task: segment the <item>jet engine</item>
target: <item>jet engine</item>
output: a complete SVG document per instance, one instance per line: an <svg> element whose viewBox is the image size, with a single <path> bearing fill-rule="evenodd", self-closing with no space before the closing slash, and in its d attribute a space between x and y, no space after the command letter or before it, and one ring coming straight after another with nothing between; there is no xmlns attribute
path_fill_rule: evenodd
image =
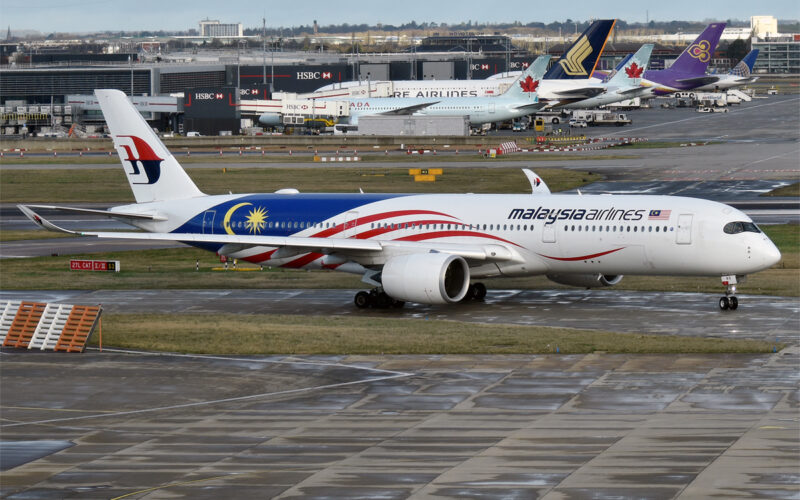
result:
<svg viewBox="0 0 800 500"><path fill-rule="evenodd" d="M550 280L557 283L570 286L589 288L612 286L617 284L622 280L623 275L584 274L583 274L549 274L545 276Z"/></svg>
<svg viewBox="0 0 800 500"><path fill-rule="evenodd" d="M466 294L470 279L469 268L465 260L460 256L443 253L422 253L399 256L390 258L384 265L381 275L381 282L385 293L394 299L429 304L442 304L459 302Z"/></svg>

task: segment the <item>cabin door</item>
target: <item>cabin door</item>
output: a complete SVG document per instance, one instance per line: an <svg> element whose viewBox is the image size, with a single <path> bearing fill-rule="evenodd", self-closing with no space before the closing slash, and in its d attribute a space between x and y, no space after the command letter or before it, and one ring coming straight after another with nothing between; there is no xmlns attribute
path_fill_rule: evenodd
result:
<svg viewBox="0 0 800 500"><path fill-rule="evenodd" d="M681 214L678 218L678 222L676 236L676 244L691 244L691 233L693 214Z"/></svg>
<svg viewBox="0 0 800 500"><path fill-rule="evenodd" d="M213 225L216 211L212 210L204 212L202 224L202 234L213 234Z"/></svg>

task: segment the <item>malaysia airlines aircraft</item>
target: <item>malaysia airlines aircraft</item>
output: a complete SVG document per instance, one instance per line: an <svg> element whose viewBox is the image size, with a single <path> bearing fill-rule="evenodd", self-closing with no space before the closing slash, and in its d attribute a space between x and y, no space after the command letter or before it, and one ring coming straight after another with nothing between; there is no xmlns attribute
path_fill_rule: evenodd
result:
<svg viewBox="0 0 800 500"><path fill-rule="evenodd" d="M641 85L642 73L647 69L654 44L645 44L631 57L626 59L624 63L606 83L607 91L597 96L561 106L561 108L593 108L651 94L652 90Z"/></svg>
<svg viewBox="0 0 800 500"><path fill-rule="evenodd" d="M590 78L599 61L603 49L615 24L616 20L598 20L591 24L569 48L556 64L545 73L537 91L541 101L550 105L570 102L595 96L605 91L600 79ZM479 80L403 80L391 81L393 97L399 98L488 97L501 95L519 76L522 72L511 72L503 76ZM363 82L348 82L328 85L320 88L317 92L348 88L363 85ZM349 91L343 95L349 96Z"/></svg>
<svg viewBox="0 0 800 500"><path fill-rule="evenodd" d="M759 53L759 49L753 49L733 68L726 75L712 75L720 78L715 82L692 89L696 91L707 91L716 92L742 86L755 81L759 78L751 75L754 65Z"/></svg>
<svg viewBox="0 0 800 500"><path fill-rule="evenodd" d="M471 125L481 125L487 123L506 121L531 114L539 108L537 90L541 77L546 71L550 56L544 55L537 58L512 86L498 97L457 97L435 98L381 98L349 99L349 116L345 118L350 125L357 125L360 117L369 115L458 116L468 116ZM258 118L260 122L266 124L275 123L277 113L265 113Z"/></svg>
<svg viewBox="0 0 800 500"><path fill-rule="evenodd" d="M735 286L740 276L763 270L780 261L779 250L742 211L720 203L684 197L637 195L553 195L533 172L527 171L533 194L307 194L288 189L266 194L206 195L199 190L123 93L114 89L95 91L137 203L102 210L65 209L74 212L100 214L135 225L146 232L71 232L48 222L33 211L42 205L18 206L30 219L46 229L93 237L180 242L251 263L302 269L328 269L361 275L363 281L377 287L371 292L360 292L354 297L357 307L402 305L403 301L431 304L446 304L485 296L485 287L473 280L489 277L545 275L555 282L588 288L618 284L624 274L721 276L728 292L718 302L723 309L737 309Z"/></svg>

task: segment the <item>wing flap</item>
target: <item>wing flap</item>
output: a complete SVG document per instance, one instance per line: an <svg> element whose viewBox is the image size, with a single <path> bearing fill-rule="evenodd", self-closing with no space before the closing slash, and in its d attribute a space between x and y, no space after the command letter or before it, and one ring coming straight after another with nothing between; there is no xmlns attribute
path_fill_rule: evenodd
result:
<svg viewBox="0 0 800 500"><path fill-rule="evenodd" d="M695 77L691 78L679 79L675 81L684 84L689 84L697 86L701 86L715 83L720 80L718 76L708 76Z"/></svg>

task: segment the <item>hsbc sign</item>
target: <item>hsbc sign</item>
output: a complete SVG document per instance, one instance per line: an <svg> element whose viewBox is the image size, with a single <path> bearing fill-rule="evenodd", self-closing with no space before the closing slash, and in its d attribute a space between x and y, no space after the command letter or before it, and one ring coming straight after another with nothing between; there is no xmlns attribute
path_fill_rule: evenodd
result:
<svg viewBox="0 0 800 500"><path fill-rule="evenodd" d="M220 100L224 99L224 94L219 92L215 93L209 92L195 92L193 96L195 100Z"/></svg>
<svg viewBox="0 0 800 500"><path fill-rule="evenodd" d="M332 79L332 72L308 71L310 72L297 72L297 80L305 80Z"/></svg>

